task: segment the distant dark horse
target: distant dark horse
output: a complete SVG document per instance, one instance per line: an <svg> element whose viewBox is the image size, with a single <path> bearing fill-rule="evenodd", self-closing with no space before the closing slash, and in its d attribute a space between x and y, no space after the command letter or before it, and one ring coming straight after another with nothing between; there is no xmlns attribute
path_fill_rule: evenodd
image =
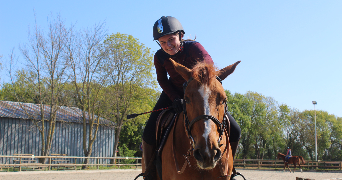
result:
<svg viewBox="0 0 342 180"><path fill-rule="evenodd" d="M302 173L302 170L300 166L301 164L305 164L305 161L303 157L301 156L293 156L289 158L287 162L285 160L286 155L282 154L283 153L278 153L277 158L277 159L281 159L280 158L284 161L284 170L285 172L285 168L288 167L288 168L291 173L291 170L288 165L289 164L294 164L294 173L296 169L296 165L297 163Z"/></svg>

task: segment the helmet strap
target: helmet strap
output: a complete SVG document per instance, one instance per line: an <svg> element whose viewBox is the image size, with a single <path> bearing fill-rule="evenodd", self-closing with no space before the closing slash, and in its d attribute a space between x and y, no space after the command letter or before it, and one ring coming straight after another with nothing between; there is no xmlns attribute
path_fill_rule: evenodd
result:
<svg viewBox="0 0 342 180"><path fill-rule="evenodd" d="M160 43L158 41L157 39L157 42L156 40L157 44L161 47Z"/></svg>
<svg viewBox="0 0 342 180"><path fill-rule="evenodd" d="M182 34L179 30L178 32L180 44L180 50L183 49L183 41L181 35Z"/></svg>

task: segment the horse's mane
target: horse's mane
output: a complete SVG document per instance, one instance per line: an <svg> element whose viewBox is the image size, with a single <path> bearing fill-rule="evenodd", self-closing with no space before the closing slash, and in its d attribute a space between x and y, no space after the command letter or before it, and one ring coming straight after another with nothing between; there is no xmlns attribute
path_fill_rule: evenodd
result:
<svg viewBox="0 0 342 180"><path fill-rule="evenodd" d="M278 155L282 155L285 156L285 154L279 152Z"/></svg>
<svg viewBox="0 0 342 180"><path fill-rule="evenodd" d="M202 84L207 84L209 85L211 77L215 77L217 74L217 69L214 65L213 63L207 63L203 61L201 62L199 62L193 67L192 72L192 77L196 80Z"/></svg>

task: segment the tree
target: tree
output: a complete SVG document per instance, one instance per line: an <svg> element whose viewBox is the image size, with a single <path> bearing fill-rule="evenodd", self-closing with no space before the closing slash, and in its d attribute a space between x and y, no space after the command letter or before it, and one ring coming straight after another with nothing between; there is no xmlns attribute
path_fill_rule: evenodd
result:
<svg viewBox="0 0 342 180"><path fill-rule="evenodd" d="M30 37L29 45L20 48L28 69L25 71L19 71L18 74L19 79L18 79L17 83L30 81L31 82L26 84L29 85L31 91L29 97L25 97L26 93L15 91L15 96L19 102L27 100L31 98L33 102L39 104L39 108L37 111L41 118L36 120L31 114L27 114L34 122L40 132L42 141L41 140L42 146L41 155L45 156L49 155L54 132L55 130L56 115L59 108L59 97L62 91L63 85L67 80L68 78L65 73L65 70L67 66L67 62L63 59L64 45L69 30L64 25L59 16L56 19L49 22L49 29L46 36L41 29L39 29L37 23L35 26L34 33ZM44 110L46 105L50 107L49 116L45 116ZM21 85L12 82L14 90L19 90ZM48 122L48 127L45 127L45 122ZM41 162L45 163L45 159L41 159Z"/></svg>
<svg viewBox="0 0 342 180"><path fill-rule="evenodd" d="M342 158L342 118L340 117L330 117L328 121L328 125L331 132L331 133L330 137L331 145L324 155L323 158L323 159L328 160L341 160Z"/></svg>
<svg viewBox="0 0 342 180"><path fill-rule="evenodd" d="M89 158L92 152L93 144L95 141L99 126L99 122L101 109L101 102L104 97L101 93L107 79L107 76L100 71L100 67L106 52L102 51L101 46L105 35L103 31L103 24L96 25L91 29L87 29L83 32L77 32L71 31L66 44L66 50L67 52L65 56L70 65L70 76L74 87L68 91L74 99L74 103L82 110L83 132L83 144L84 156ZM83 164L88 164L89 160L90 159L86 158ZM86 166L82 167L86 169Z"/></svg>
<svg viewBox="0 0 342 180"><path fill-rule="evenodd" d="M131 150L135 151L134 157L140 157L142 156L142 152L140 148L140 147L142 140L142 136L145 125L146 120L148 119L150 114L146 114L144 115L140 115L133 119L130 119L124 122L120 135L120 143L118 144L118 148L125 146ZM146 112L152 110L155 105L155 104L160 93L156 91L153 89L143 89L139 90L142 92L147 91L147 92L142 94L146 94L146 96L141 98L134 98L133 101L132 106L130 109L129 113ZM119 156L121 156L126 155L120 153Z"/></svg>
<svg viewBox="0 0 342 180"><path fill-rule="evenodd" d="M0 99L6 101L16 101L20 100L22 102L38 104L39 102L37 95L35 92L35 84L33 83L36 78L36 74L23 70L18 70L15 76L16 76L15 81L12 83L7 83L3 84L2 88L0 91Z"/></svg>
<svg viewBox="0 0 342 180"><path fill-rule="evenodd" d="M238 149L242 149L242 152L238 151L237 150L236 156L238 157L245 158L247 157L249 152L250 152L250 148L251 140L249 132L252 127L251 116L253 109L253 101L247 98L243 95L238 93L231 95L229 91L226 91L228 104L228 110L240 126L241 130L241 134L240 143L243 146Z"/></svg>
<svg viewBox="0 0 342 180"><path fill-rule="evenodd" d="M117 33L111 35L104 41L103 50L107 52L105 59L101 67L102 71L109 75L109 81L106 83L112 88L110 92L106 92L109 102L114 102L106 108L110 109L111 114L107 114L106 118L115 122L115 128L116 128L113 158L117 156L116 152L117 152L121 131L123 126L127 120L127 114L135 109L134 101L143 97L148 97L148 91L141 91L141 89L153 89L156 84L151 74L153 65L152 60L152 55L149 48L147 48L131 35Z"/></svg>

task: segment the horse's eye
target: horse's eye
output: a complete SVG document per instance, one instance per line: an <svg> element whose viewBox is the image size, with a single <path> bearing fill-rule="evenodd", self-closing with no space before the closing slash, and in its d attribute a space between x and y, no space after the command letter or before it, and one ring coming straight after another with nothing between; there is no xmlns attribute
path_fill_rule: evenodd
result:
<svg viewBox="0 0 342 180"><path fill-rule="evenodd" d="M190 99L186 96L184 99L187 104L191 103L190 102Z"/></svg>

